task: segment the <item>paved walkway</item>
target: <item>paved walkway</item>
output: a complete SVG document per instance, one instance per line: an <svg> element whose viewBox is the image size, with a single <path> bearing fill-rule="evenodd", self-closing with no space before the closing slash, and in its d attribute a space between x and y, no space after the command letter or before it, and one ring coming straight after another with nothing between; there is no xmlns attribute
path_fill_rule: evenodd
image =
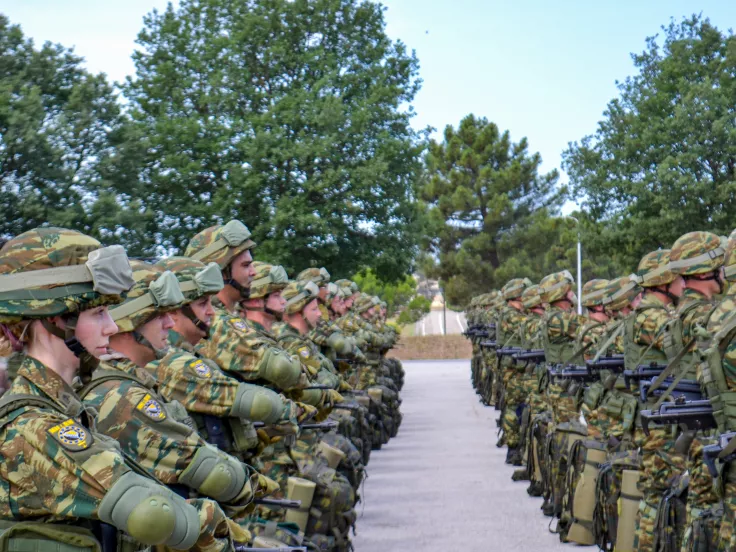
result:
<svg viewBox="0 0 736 552"><path fill-rule="evenodd" d="M404 420L398 436L381 449L372 453L368 469L369 476L363 492L366 505L358 505L357 535L354 540L356 552L400 552L420 550L449 552L538 551L573 550L572 546L561 544L557 536L548 532L549 519L540 512L541 499L528 497L525 483L513 483L510 478L513 468L504 464L505 449L496 448L496 411L479 403L471 385L469 361L408 361L403 363L407 373L405 386L402 392Z"/></svg>

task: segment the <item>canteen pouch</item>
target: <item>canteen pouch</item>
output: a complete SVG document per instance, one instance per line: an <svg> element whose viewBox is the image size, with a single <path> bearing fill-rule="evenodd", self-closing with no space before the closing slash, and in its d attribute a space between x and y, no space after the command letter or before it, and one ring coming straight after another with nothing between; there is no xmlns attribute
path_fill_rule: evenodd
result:
<svg viewBox="0 0 736 552"><path fill-rule="evenodd" d="M637 486L640 476L640 472L636 470L623 470L622 475L622 484L621 493L619 497L619 515L615 548L616 552L634 552L635 522L639 507L639 503L642 497L642 493L638 490Z"/></svg>

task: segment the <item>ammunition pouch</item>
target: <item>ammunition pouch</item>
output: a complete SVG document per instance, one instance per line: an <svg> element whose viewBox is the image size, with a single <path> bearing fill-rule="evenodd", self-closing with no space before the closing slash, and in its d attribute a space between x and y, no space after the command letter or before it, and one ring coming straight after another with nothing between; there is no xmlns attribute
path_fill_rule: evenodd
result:
<svg viewBox="0 0 736 552"><path fill-rule="evenodd" d="M287 390L296 387L299 383L302 375L301 366L299 360L291 356L284 351L270 347L266 352L258 368L259 376L268 381L276 385L280 389Z"/></svg>
<svg viewBox="0 0 736 552"><path fill-rule="evenodd" d="M244 464L229 456L218 452L214 447L206 446L200 448L194 456L191 462L181 474L178 482L218 501L227 503L240 495L244 487L249 481Z"/></svg>
<svg viewBox="0 0 736 552"><path fill-rule="evenodd" d="M279 394L265 387L246 383L239 383L235 399L231 411L232 416L238 418L243 418L253 421L261 421L267 424L275 423L281 419L285 407L284 402Z"/></svg>
<svg viewBox="0 0 736 552"><path fill-rule="evenodd" d="M161 486L150 480L132 472L128 472L115 482L100 504L98 512L100 520L126 532L141 543L152 545L165 544L180 551L191 548L199 538L200 524L197 510L167 488Z"/></svg>

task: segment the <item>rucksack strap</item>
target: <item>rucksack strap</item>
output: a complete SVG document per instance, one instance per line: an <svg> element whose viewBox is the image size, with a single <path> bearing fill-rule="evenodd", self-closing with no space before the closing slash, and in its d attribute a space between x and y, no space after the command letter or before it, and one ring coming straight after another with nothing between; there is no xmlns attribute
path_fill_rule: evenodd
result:
<svg viewBox="0 0 736 552"><path fill-rule="evenodd" d="M114 381L129 381L134 382L149 390L150 388L144 381L137 377L126 373L114 370L105 370L104 374L97 377L95 377L78 391L78 395L82 400L93 390L97 387L107 382Z"/></svg>

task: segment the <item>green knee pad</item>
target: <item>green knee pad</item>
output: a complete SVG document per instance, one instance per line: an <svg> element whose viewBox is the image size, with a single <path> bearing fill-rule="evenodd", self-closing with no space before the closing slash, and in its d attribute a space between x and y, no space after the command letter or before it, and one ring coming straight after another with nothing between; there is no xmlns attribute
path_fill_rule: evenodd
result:
<svg viewBox="0 0 736 552"><path fill-rule="evenodd" d="M253 421L260 421L270 424L278 422L282 417L284 411L285 405L283 400L279 394L267 388L261 386L245 383L240 383L237 390L235 400L231 412L232 417L244 418Z"/></svg>
<svg viewBox="0 0 736 552"><path fill-rule="evenodd" d="M292 357L282 350L272 348L267 350L259 366L259 375L268 381L274 383L281 389L290 389L295 387L300 382L301 372L301 365L298 359Z"/></svg>
<svg viewBox="0 0 736 552"><path fill-rule="evenodd" d="M230 502L242 492L245 485L249 483L249 475L246 471L245 465L234 458L221 452L210 446L206 446L199 449L190 463L179 477L179 483L186 485L209 497L221 502Z"/></svg>
<svg viewBox="0 0 736 552"><path fill-rule="evenodd" d="M126 532L134 539L146 545L155 545L164 544L179 550L190 549L199 538L200 525L197 510L171 491L153 481L132 472L128 472L118 479L102 500L98 510L100 520Z"/></svg>

